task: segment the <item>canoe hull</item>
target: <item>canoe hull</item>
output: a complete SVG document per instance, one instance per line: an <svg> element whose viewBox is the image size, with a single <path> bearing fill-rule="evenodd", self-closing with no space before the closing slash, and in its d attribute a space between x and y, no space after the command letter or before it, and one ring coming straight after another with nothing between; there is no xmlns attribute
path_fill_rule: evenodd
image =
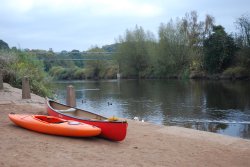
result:
<svg viewBox="0 0 250 167"><path fill-rule="evenodd" d="M34 115L16 114L9 114L9 118L12 122L21 127L34 131L47 134L63 136L76 137L90 137L99 135L101 133L101 129L87 124L76 122L69 121L61 119L63 121L60 123L49 123L36 118L42 116L43 117L47 119L53 119L53 116ZM56 116L55 119L59 119Z"/></svg>
<svg viewBox="0 0 250 167"><path fill-rule="evenodd" d="M54 116L68 120L74 120L80 122L87 123L85 124L93 125L100 128L101 130L101 132L99 136L110 140L117 141L121 141L125 139L128 125L126 121L108 121L108 118L107 118L103 120L94 120L87 117L82 117L72 116L67 114L63 112L61 112L51 106L52 103L56 103L57 106L60 105L64 108L72 108L68 106L51 100L47 100L47 111L49 115ZM76 108L74 108L80 112L86 112L90 114L94 115L98 118L99 117L106 118L104 117L99 115L83 110Z"/></svg>

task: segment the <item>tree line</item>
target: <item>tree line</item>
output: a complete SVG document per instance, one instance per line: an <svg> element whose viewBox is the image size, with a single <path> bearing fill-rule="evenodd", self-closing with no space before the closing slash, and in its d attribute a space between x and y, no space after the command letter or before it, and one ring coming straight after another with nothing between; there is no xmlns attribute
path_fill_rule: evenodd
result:
<svg viewBox="0 0 250 167"><path fill-rule="evenodd" d="M203 21L198 21L198 15L196 11L193 11L188 13L182 18L177 18L166 23L162 23L158 29L158 40L153 33L146 31L141 27L137 26L132 30L126 30L125 34L119 38L118 42L119 44L116 57L119 65L119 70L123 75L124 77L131 78L201 78L214 77L229 78L233 79L237 78L241 79L250 77L250 47L249 43L250 35L250 19L248 15L243 15L235 21L235 23L239 31L234 34L227 34L223 26L219 25L215 25L215 18L208 14Z"/></svg>

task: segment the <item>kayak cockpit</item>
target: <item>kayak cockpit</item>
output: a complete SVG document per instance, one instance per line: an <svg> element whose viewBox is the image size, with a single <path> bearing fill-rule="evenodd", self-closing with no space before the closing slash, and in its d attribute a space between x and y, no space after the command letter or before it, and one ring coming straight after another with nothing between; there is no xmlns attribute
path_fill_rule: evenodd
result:
<svg viewBox="0 0 250 167"><path fill-rule="evenodd" d="M36 116L32 116L36 119L44 122L57 124L67 122L66 120L60 118L48 116L42 115L34 115Z"/></svg>

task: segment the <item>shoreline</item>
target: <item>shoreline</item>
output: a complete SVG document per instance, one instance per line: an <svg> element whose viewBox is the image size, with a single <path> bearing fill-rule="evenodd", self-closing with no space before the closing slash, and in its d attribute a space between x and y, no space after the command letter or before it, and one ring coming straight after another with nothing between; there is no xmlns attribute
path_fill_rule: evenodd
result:
<svg viewBox="0 0 250 167"><path fill-rule="evenodd" d="M47 135L31 131L21 128L13 124L8 118L7 114L11 112L19 113L38 114L47 114L45 107L45 99L31 93L31 99L25 100L21 100L21 90L4 83L4 90L0 90L0 124L1 122L0 130L1 142L0 147L1 151L0 156L0 166L4 167L13 166L74 166L78 167L83 166L245 166L250 166L250 140L222 135L209 132L201 131L179 127L171 126L164 126L143 122L128 120L128 127L127 136L124 141L118 142L114 142L97 137L89 138L73 138Z"/></svg>

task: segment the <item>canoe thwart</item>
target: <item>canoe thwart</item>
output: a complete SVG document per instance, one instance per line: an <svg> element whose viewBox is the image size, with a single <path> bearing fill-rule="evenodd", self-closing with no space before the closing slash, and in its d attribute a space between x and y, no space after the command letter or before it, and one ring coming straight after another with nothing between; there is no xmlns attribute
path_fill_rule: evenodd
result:
<svg viewBox="0 0 250 167"><path fill-rule="evenodd" d="M64 113L65 112L75 112L77 110L74 108L68 108L70 109L61 110L57 110L55 111L62 112Z"/></svg>

